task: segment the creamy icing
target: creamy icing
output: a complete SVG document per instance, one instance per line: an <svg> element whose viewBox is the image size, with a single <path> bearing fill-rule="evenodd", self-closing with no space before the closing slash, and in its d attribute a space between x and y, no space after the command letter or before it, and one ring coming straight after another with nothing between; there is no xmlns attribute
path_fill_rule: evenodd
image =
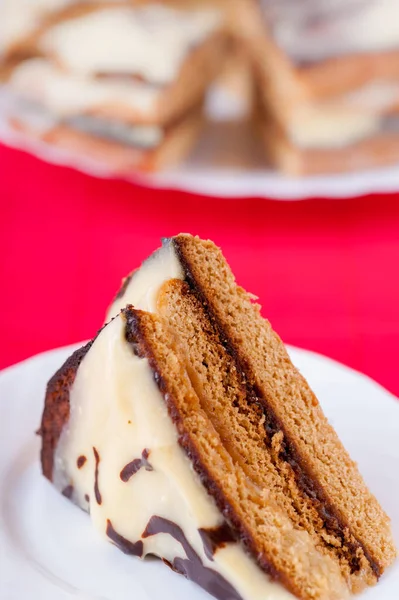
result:
<svg viewBox="0 0 399 600"><path fill-rule="evenodd" d="M392 82L374 81L352 92L338 96L331 102L300 107L295 107L286 122L287 131L292 141L301 148L337 148L349 145L386 129L386 113L390 110L399 105L399 84Z"/></svg>
<svg viewBox="0 0 399 600"><path fill-rule="evenodd" d="M103 329L82 361L70 392L70 418L62 433L55 455L53 481L60 491L67 489L75 502L89 513L94 525L105 538L108 520L118 535L141 555L154 554L172 563L177 559L190 558L187 548L167 532L146 537L142 535L153 516L161 517L180 527L191 549L205 568L219 575L236 590L243 600L286 600L294 598L280 585L270 581L245 552L240 543L231 541L218 548L212 558L206 551L199 529L222 526L225 520L193 469L190 461L178 443L177 434L147 361L135 355L132 348L125 338L125 322L123 314L119 314ZM171 244L167 244L153 255L131 279L123 299L116 301L109 312L113 314L119 304L135 300L136 307L152 311L156 310L158 292L163 283L172 277L182 277L181 269Z"/></svg>
<svg viewBox="0 0 399 600"><path fill-rule="evenodd" d="M164 135L164 130L160 127L153 125L138 125L130 126L123 122L84 115L73 117L65 122L68 126L95 136L116 141L119 143L145 149L150 149L158 146L162 140Z"/></svg>
<svg viewBox="0 0 399 600"><path fill-rule="evenodd" d="M2 19L0 21L0 52L9 48L12 44L20 42L36 29L49 14L62 9L69 5L76 3L76 0L2 0L0 4L1 6ZM87 0L88 2L92 1L96 3L103 2L109 4L119 0Z"/></svg>
<svg viewBox="0 0 399 600"><path fill-rule="evenodd" d="M335 106L325 107L319 106L300 109L295 110L286 124L288 134L293 143L302 148L337 148L349 145L377 133L381 128L382 118L376 115L354 110L347 110Z"/></svg>
<svg viewBox="0 0 399 600"><path fill-rule="evenodd" d="M69 4L72 0L2 0L1 7L2 18L0 24L0 51L6 49L14 43L20 41L37 27L40 23L43 17L50 12L60 9Z"/></svg>
<svg viewBox="0 0 399 600"><path fill-rule="evenodd" d="M16 92L43 105L52 112L61 116L77 114L106 105L117 105L137 111L141 114L151 113L155 106L159 93L156 89L137 81L106 81L63 72L46 60L38 58L25 61L15 68L9 81L10 87Z"/></svg>
<svg viewBox="0 0 399 600"><path fill-rule="evenodd" d="M399 3L395 0L303 0L299 2L295 0L262 0L262 5L272 29L272 33L280 47L293 59L300 62L311 62L345 54L380 51L399 47Z"/></svg>
<svg viewBox="0 0 399 600"><path fill-rule="evenodd" d="M135 7L105 8L75 19L68 20L55 25L45 33L41 41L41 47L56 57L67 68L76 73L87 75L104 72L117 73L132 73L144 77L147 81L161 85L166 85L174 81L190 49L201 42L220 25L221 17L218 9L180 10L157 3Z"/></svg>
<svg viewBox="0 0 399 600"><path fill-rule="evenodd" d="M342 101L346 105L363 111L378 112L384 112L398 105L399 103L399 82L380 81L376 80L343 96Z"/></svg>
<svg viewBox="0 0 399 600"><path fill-rule="evenodd" d="M166 241L161 248L154 253L141 265L140 269L134 272L130 278L122 294L115 299L108 311L106 319L108 321L117 314L128 304L132 304L135 308L153 313L157 313L157 298L159 290L166 281L173 279L183 279L184 276L182 268L171 243Z"/></svg>

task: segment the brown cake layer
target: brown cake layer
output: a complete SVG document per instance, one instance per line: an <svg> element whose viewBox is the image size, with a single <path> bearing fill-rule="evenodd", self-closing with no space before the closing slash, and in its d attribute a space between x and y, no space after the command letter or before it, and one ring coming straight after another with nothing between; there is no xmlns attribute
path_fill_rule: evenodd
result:
<svg viewBox="0 0 399 600"><path fill-rule="evenodd" d="M83 159L89 157L105 168L110 169L114 172L126 175L137 169L142 172L150 172L174 166L184 159L195 143L203 122L202 105L186 114L182 115L179 120L165 128L163 138L157 146L152 148L147 148L125 143L111 137L100 136L75 128L67 123L61 123L50 128L44 132L17 118L11 120L9 124L16 131L42 141L52 146L69 152Z"/></svg>
<svg viewBox="0 0 399 600"><path fill-rule="evenodd" d="M295 528L291 520L276 503L272 493L254 484L236 459L229 443L229 436L234 437L232 425L228 438L224 437L215 423L211 399L206 402L193 373L199 376L186 353L178 334L168 323L153 315L127 307L124 314L127 321L126 336L135 354L148 360L171 417L178 430L180 444L191 460L205 487L213 497L236 537L240 540L262 570L301 599L340 600L346 596L347 590L337 565L316 549L312 540L306 533ZM250 460L251 443L249 441L247 459ZM223 416L228 422L228 414Z"/></svg>
<svg viewBox="0 0 399 600"><path fill-rule="evenodd" d="M266 431L276 454L276 459L288 481L294 478L298 489L307 500L301 511L310 504L316 509L325 530L324 540L346 556L351 574L355 576L352 584L355 591L365 583L372 585L396 556L388 518L365 484L358 470L325 417L317 400L306 381L293 365L281 340L260 313L260 308L246 292L236 284L234 276L220 251L212 242L186 235L178 235L172 242L177 252L190 288L203 306L225 349L234 360L254 399L264 413Z"/></svg>
<svg viewBox="0 0 399 600"><path fill-rule="evenodd" d="M94 340L92 340L85 346L74 352L48 382L47 386L44 410L42 416L41 426L39 431L42 438L41 457L42 470L44 475L51 481L53 476L54 454L63 428L68 421L70 412L69 395L70 389L75 379L78 368L83 359L89 350Z"/></svg>
<svg viewBox="0 0 399 600"><path fill-rule="evenodd" d="M178 339L192 384L200 400L201 404L230 454L257 488L268 489L275 502L289 517L296 528L307 531L320 551L335 560L353 589L359 589L364 586L363 578L365 571L369 571L370 581L374 580L373 571L379 568L373 563L371 569L366 559L367 551L357 540L346 533L347 525L338 517L326 498L320 483L302 470L296 448L281 433L285 428L272 409L267 409L243 370L238 354L227 351L219 331L211 321L203 305L185 282L176 280L165 285L159 300L159 310L169 323L174 336Z"/></svg>

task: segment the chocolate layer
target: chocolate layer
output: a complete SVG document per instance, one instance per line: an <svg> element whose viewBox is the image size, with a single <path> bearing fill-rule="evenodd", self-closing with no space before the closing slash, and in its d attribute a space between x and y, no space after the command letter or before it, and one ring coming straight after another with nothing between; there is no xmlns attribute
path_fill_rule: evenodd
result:
<svg viewBox="0 0 399 600"><path fill-rule="evenodd" d="M47 386L45 404L40 430L40 435L42 436L41 461L43 474L51 481L53 474L54 454L64 425L68 422L70 413L69 396L70 389L74 381L80 364L92 345L94 340L83 347L74 352L50 380Z"/></svg>
<svg viewBox="0 0 399 600"><path fill-rule="evenodd" d="M228 543L236 542L236 538L230 526L225 522L220 527L209 529L204 528L198 529L203 542L205 552L208 558L212 561L214 555L218 549L224 547Z"/></svg>
<svg viewBox="0 0 399 600"><path fill-rule="evenodd" d="M132 476L136 474L141 468L145 468L148 471L152 471L153 469L152 465L148 462L148 458L150 453L148 449L144 449L141 458L135 459L126 465L122 470L120 474L120 479L124 482L128 482Z"/></svg>
<svg viewBox="0 0 399 600"><path fill-rule="evenodd" d="M82 455L78 457L77 461L77 465L78 469L81 469L84 465L86 463L87 459L84 455Z"/></svg>
<svg viewBox="0 0 399 600"><path fill-rule="evenodd" d="M186 558L176 557L169 565L176 571L197 584L219 600L243 600L238 593L225 578L215 571L204 566L200 558L188 541L181 528L170 520L157 516L153 516L150 520L142 535L143 539L161 533L168 534L180 543L186 554Z"/></svg>
<svg viewBox="0 0 399 600"><path fill-rule="evenodd" d="M143 553L143 542L140 540L134 543L131 542L116 532L110 520L108 518L107 523L106 533L109 538L123 553L140 557L142 557Z"/></svg>
<svg viewBox="0 0 399 600"><path fill-rule="evenodd" d="M102 497L99 488L99 469L100 457L98 452L96 448L94 447L93 446L93 451L95 459L95 474L94 491L96 500L99 505L103 504L102 503Z"/></svg>

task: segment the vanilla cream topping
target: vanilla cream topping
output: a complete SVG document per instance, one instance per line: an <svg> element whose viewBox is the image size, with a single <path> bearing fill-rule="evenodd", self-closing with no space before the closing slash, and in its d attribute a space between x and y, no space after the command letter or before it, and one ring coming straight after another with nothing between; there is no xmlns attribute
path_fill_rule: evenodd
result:
<svg viewBox="0 0 399 600"><path fill-rule="evenodd" d="M106 319L108 321L120 312L127 304L131 304L137 309L143 310L154 313L157 313L157 297L160 289L164 283L172 279L183 279L184 276L182 268L171 242L165 242L163 246L152 255L141 265L140 269L134 272L122 296L115 299L108 311Z"/></svg>
<svg viewBox="0 0 399 600"><path fill-rule="evenodd" d="M380 81L376 80L343 96L342 101L346 106L355 108L356 110L372 112L373 113L378 112L382 113L399 105L399 82Z"/></svg>
<svg viewBox="0 0 399 600"><path fill-rule="evenodd" d="M63 72L46 60L38 58L25 61L15 68L9 81L9 86L18 94L41 104L53 113L62 117L81 113L105 106L121 106L134 111L142 115L150 114L154 110L160 91L139 81L106 81Z"/></svg>
<svg viewBox="0 0 399 600"><path fill-rule="evenodd" d="M133 7L116 7L104 8L81 17L62 22L50 28L44 35L41 41L41 48L55 57L68 69L86 76L97 73L130 73L144 77L147 81L160 85L166 85L174 81L190 49L203 41L221 24L221 13L216 9L180 10L157 3Z"/></svg>
<svg viewBox="0 0 399 600"><path fill-rule="evenodd" d="M39 26L48 15L64 8L69 5L76 3L76 0L1 0L1 11L2 17L0 21L0 53L16 43L20 43ZM119 0L86 0L89 2L101 3L101 2L109 4Z"/></svg>
<svg viewBox="0 0 399 600"><path fill-rule="evenodd" d="M132 544L143 543L142 555L154 554L172 563L177 558L188 559L187 549L174 537L166 533L159 533L143 538L143 533L154 515L172 522L180 527L187 541L205 568L212 570L234 588L243 600L293 600L293 596L280 585L271 581L245 552L239 542L229 542L216 550L212 561L206 552L198 529L219 527L224 523L224 518L203 486L190 461L178 443L177 431L172 422L147 360L135 355L131 346L125 339L125 320L123 314L119 314L103 329L82 361L70 392L70 418L62 433L55 455L53 481L60 492L73 485L72 499L85 510L90 509L90 516L95 527L106 538L108 520L116 533ZM181 269L171 244L167 244L143 264L142 268L133 275L123 298L114 303L108 314L113 314L119 304L135 301L136 307L156 311L157 295L162 284L170 278L182 277ZM130 478L121 478L122 471L132 462L143 457L145 452L146 459ZM78 457L83 465L78 467Z"/></svg>
<svg viewBox="0 0 399 600"><path fill-rule="evenodd" d="M376 114L347 109L337 106L318 106L294 110L286 126L290 138L299 148L337 148L349 145L377 133L381 128L381 118Z"/></svg>
<svg viewBox="0 0 399 600"><path fill-rule="evenodd" d="M376 134L384 128L387 112L399 105L399 85L393 82L375 81L354 91L337 97L328 103L294 107L294 108L286 123L287 130L291 140L298 146L302 148L337 148L346 146Z"/></svg>
<svg viewBox="0 0 399 600"><path fill-rule="evenodd" d="M317 61L344 54L381 51L399 47L399 3L395 0L306 0L299 2L295 0L262 0L262 5L276 41L281 48L293 59L300 62Z"/></svg>
<svg viewBox="0 0 399 600"><path fill-rule="evenodd" d="M71 3L71 0L3 0L1 3L1 9L2 17L0 21L0 52L7 49L13 44L21 41L39 25L41 21L49 12L58 10Z"/></svg>

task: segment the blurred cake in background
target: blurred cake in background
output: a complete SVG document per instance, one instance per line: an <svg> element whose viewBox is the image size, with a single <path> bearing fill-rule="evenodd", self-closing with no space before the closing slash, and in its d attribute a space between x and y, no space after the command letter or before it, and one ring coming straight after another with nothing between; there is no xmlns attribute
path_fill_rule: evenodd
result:
<svg viewBox="0 0 399 600"><path fill-rule="evenodd" d="M270 165L292 176L362 170L399 162L399 3L395 0L90 0L4 0L0 5L0 76L13 96L13 109L7 118L13 129L67 150L77 158L85 156L115 172L150 171L174 165L186 157L201 130L201 142L189 159L198 168L262 169ZM203 121L206 95L207 122Z"/></svg>
<svg viewBox="0 0 399 600"><path fill-rule="evenodd" d="M322 173L361 169L397 162L399 157L399 3L395 0L260 0L242 2L240 23L245 25L241 31L253 61L258 97L256 126L260 130L268 158L281 170L294 174Z"/></svg>
<svg viewBox="0 0 399 600"><path fill-rule="evenodd" d="M5 14L3 53L2 77L23 107L12 121L14 127L50 143L88 156L122 173L131 169L151 170L174 164L184 157L195 140L202 121L202 109L205 92L222 67L228 43L224 13L219 3L189 0L157 3L149 0L130 2L69 2L65 0L26 3L21 0L12 0Z"/></svg>

